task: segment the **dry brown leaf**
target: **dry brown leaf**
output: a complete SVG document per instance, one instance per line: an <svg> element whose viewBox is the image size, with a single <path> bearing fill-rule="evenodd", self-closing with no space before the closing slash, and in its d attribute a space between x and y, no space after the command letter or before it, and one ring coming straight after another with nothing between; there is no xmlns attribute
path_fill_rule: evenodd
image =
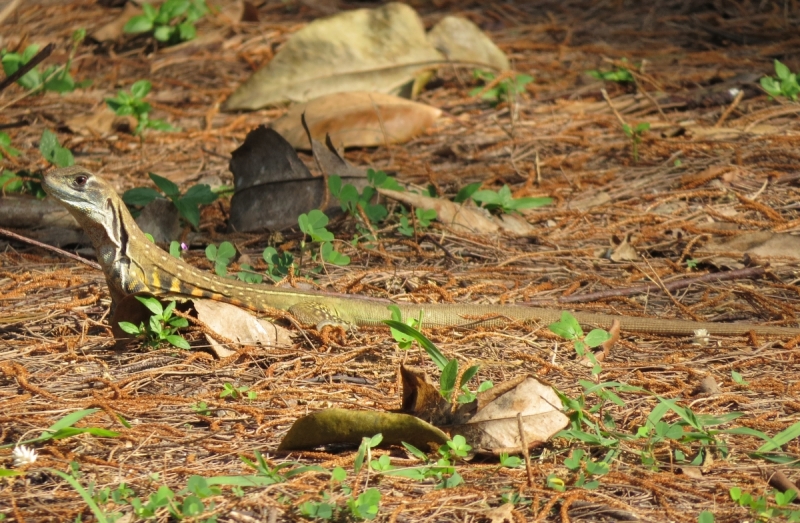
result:
<svg viewBox="0 0 800 523"><path fill-rule="evenodd" d="M510 69L508 58L487 35L472 22L462 17L454 16L446 16L435 25L428 34L428 39L434 47L444 55L450 61L480 64L501 71Z"/></svg>
<svg viewBox="0 0 800 523"><path fill-rule="evenodd" d="M438 389L423 370L401 365L400 370L402 381L402 408L403 412L416 416L435 425L444 425L452 423L451 405L441 394Z"/></svg>
<svg viewBox="0 0 800 523"><path fill-rule="evenodd" d="M501 230L520 236L532 235L536 230L524 218L514 215L504 215L500 217L492 216L482 209L452 202L441 198L433 198L408 192L402 192L385 189L377 189L380 194L417 208L436 210L438 221L452 227L457 230L465 230L470 233L487 234L496 233Z"/></svg>
<svg viewBox="0 0 800 523"><path fill-rule="evenodd" d="M641 259L636 250L630 242L633 233L627 233L622 242L616 239L619 243L614 248L610 255L610 259L615 262L621 262L638 261Z"/></svg>
<svg viewBox="0 0 800 523"><path fill-rule="evenodd" d="M490 523L515 523L516 520L514 516L514 505L511 503L505 503L505 504L489 509L483 514L484 518L488 519Z"/></svg>
<svg viewBox="0 0 800 523"><path fill-rule="evenodd" d="M212 300L192 299L191 301L197 314L197 318L211 330L225 339L235 342L238 346L249 345L256 345L268 348L292 346L290 331L265 320L257 318L245 310L230 304ZM229 355L232 349L238 348L221 344L209 337L208 339L218 356Z"/></svg>
<svg viewBox="0 0 800 523"><path fill-rule="evenodd" d="M126 130L130 131L136 127L136 119L132 116L117 116L104 102L95 107L92 111L85 113L80 113L66 121L66 126L73 132L86 136L92 136L105 137L117 130Z"/></svg>
<svg viewBox="0 0 800 523"><path fill-rule="evenodd" d="M328 134L332 143L346 147L365 147L406 142L431 125L441 115L441 110L433 107L388 94L364 92L344 92L325 95L305 103L294 106L283 116L270 125L285 138L295 149L306 149L310 147L306 133L301 123L301 115L305 114L307 124L313 138L322 142Z"/></svg>
<svg viewBox="0 0 800 523"><path fill-rule="evenodd" d="M427 40L422 22L416 12L409 6L399 3L390 3L375 9L359 9L316 20L294 34L276 54L270 63L255 73L233 93L223 106L223 110L252 110L288 101L302 102L335 92L358 91L397 93L403 85L409 83L421 72L443 62L444 58Z"/></svg>
<svg viewBox="0 0 800 523"><path fill-rule="evenodd" d="M775 233L768 231L760 231L758 232L748 232L734 237L722 242L707 245L704 250L715 252L739 252L753 256L764 257L784 257L800 259L800 237L786 233Z"/></svg>
<svg viewBox="0 0 800 523"><path fill-rule="evenodd" d="M477 412L467 423L452 426L452 431L465 437L475 452L497 455L504 452L520 452L521 448L521 440L517 415L521 415L525 436L525 440L530 448L545 442L568 424L569 419L562 411L561 401L551 387L532 377L524 377L509 390L485 391L494 394L503 392L485 404L479 395Z"/></svg>
<svg viewBox="0 0 800 523"><path fill-rule="evenodd" d="M338 409L325 409L299 418L292 426L282 440L278 448L280 450L304 449L333 444L350 444L356 447L364 437L371 437L378 433L383 435L382 445L398 445L402 442L407 442L424 451L443 444L448 440L446 434L434 426L408 414L391 413Z"/></svg>
<svg viewBox="0 0 800 523"><path fill-rule="evenodd" d="M128 21L133 17L142 14L142 9L132 2L127 2L118 17L117 17L90 35L99 42L114 41L124 34L123 28Z"/></svg>

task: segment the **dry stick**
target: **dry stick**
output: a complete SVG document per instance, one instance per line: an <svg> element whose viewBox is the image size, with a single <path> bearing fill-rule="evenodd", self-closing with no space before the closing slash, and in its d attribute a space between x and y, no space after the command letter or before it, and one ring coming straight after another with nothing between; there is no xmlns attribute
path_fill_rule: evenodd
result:
<svg viewBox="0 0 800 523"><path fill-rule="evenodd" d="M740 90L734 99L728 107L722 114L718 120L713 127L719 127L730 115L736 108L742 100L744 95L744 91Z"/></svg>
<svg viewBox="0 0 800 523"><path fill-rule="evenodd" d="M0 228L0 234L44 249L49 250L66 257L78 261L98 270L102 270L101 266L94 262L85 259L79 256L50 245L45 244L29 238L25 237L4 229Z"/></svg>
<svg viewBox="0 0 800 523"><path fill-rule="evenodd" d="M27 63L19 68L17 71L10 75L0 82L0 92L19 79L35 67L49 56L55 48L55 44L51 43L40 51Z"/></svg>
<svg viewBox="0 0 800 523"><path fill-rule="evenodd" d="M533 472L529 449L522 418L522 413L518 411L517 419L518 428L522 451L526 465L527 477L527 484L529 488L533 488Z"/></svg>
<svg viewBox="0 0 800 523"><path fill-rule="evenodd" d="M605 88L601 88L601 92L605 100L612 111L622 126L628 125L627 123L616 109L613 104Z"/></svg>
<svg viewBox="0 0 800 523"><path fill-rule="evenodd" d="M618 289L610 289L591 293L561 297L555 300L559 303L576 303L600 300L612 297L625 296L644 294L654 290L664 289L670 292L684 288L697 283L702 283L741 279L754 279L765 275L765 267L753 267L728 271L721 273L711 273L699 276L685 278L660 285L654 283ZM534 304L547 303L553 300L533 300L527 303Z"/></svg>

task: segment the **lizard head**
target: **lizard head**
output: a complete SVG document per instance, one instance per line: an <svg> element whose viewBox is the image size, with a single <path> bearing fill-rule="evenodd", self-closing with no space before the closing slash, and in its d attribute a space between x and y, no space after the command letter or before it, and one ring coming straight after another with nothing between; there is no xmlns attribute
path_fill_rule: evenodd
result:
<svg viewBox="0 0 800 523"><path fill-rule="evenodd" d="M86 225L86 220L96 223L103 223L107 221L109 213L107 202L109 198L118 198L115 190L105 181L84 168L77 166L72 166L55 170L45 174L43 186L46 193L63 204L82 225Z"/></svg>

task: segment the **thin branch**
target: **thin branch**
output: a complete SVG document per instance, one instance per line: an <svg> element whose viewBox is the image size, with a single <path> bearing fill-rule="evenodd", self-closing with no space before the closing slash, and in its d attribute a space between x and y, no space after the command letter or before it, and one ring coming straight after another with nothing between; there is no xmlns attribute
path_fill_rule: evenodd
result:
<svg viewBox="0 0 800 523"><path fill-rule="evenodd" d="M51 251L89 266L98 270L102 270L101 266L96 263L69 252L47 244L25 237L4 229L0 228L0 234L14 239L29 244Z"/></svg>

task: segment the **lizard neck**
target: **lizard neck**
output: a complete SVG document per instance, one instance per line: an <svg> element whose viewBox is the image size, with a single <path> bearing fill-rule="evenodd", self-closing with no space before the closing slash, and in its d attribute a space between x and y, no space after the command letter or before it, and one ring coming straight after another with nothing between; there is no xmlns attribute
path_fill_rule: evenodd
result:
<svg viewBox="0 0 800 523"><path fill-rule="evenodd" d="M135 223L128 209L116 193L112 192L105 194L105 200L102 204L105 208L102 221L97 221L78 211L70 210L80 224L87 233L95 248L98 260L103 270L112 298L112 308L126 295L149 290L145 284L139 266L131 259L130 252L132 242L141 241L148 241Z"/></svg>

